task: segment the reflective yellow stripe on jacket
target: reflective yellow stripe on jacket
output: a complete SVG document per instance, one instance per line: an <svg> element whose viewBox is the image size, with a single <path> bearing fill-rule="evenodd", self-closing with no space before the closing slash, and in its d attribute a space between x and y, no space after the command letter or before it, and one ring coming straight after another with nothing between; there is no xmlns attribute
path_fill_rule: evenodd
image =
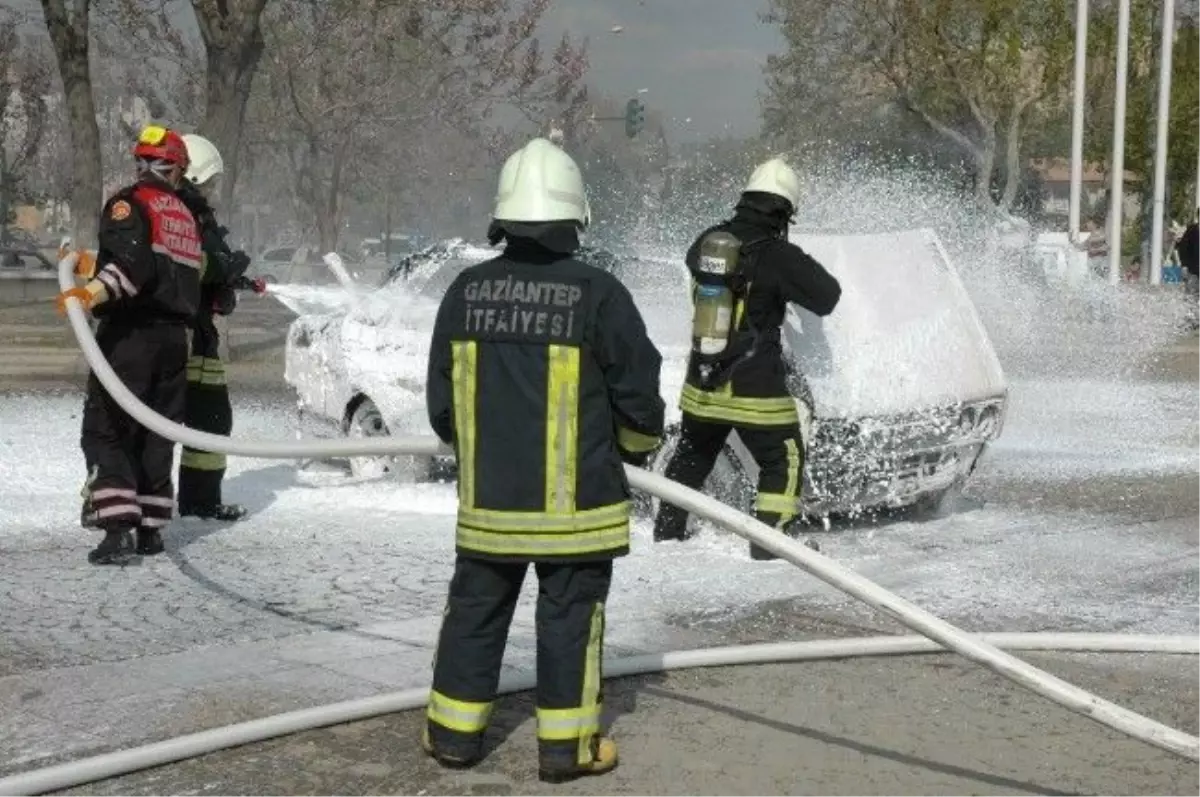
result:
<svg viewBox="0 0 1200 797"><path fill-rule="evenodd" d="M795 401L792 396L774 397L742 397L733 395L731 382L716 391L705 391L686 383L681 394L680 409L684 412L705 420L721 421L739 425L764 427L789 426L800 422Z"/></svg>
<svg viewBox="0 0 1200 797"><path fill-rule="evenodd" d="M452 376L459 471L459 506L456 543L460 549L496 556L539 557L569 557L621 550L629 546L629 504L625 502L585 509L577 508L579 415L580 350L572 346L549 346L546 401L544 509L537 511L500 510L479 506L476 499L476 441L477 437L476 396L478 349L475 341L453 342Z"/></svg>

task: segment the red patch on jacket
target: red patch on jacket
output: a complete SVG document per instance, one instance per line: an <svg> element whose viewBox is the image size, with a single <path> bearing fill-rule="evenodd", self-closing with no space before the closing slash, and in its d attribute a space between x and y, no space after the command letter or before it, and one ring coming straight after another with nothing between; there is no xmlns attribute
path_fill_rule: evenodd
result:
<svg viewBox="0 0 1200 797"><path fill-rule="evenodd" d="M150 241L151 249L155 252L164 255L179 264L199 269L202 263L202 248L199 230L193 215L179 197L169 190L143 182L134 189L133 195L148 216L151 230Z"/></svg>

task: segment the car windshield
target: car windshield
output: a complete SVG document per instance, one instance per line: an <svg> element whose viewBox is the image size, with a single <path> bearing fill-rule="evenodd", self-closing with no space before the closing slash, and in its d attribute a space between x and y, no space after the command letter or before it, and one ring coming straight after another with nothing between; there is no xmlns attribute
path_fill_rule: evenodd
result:
<svg viewBox="0 0 1200 797"><path fill-rule="evenodd" d="M420 287L420 294L427 297L440 300L448 288L457 276L470 265L474 265L476 261L461 259L449 260Z"/></svg>
<svg viewBox="0 0 1200 797"><path fill-rule="evenodd" d="M385 273L381 285L386 286L405 279L414 269L436 258L445 256L449 251L449 246L445 243L436 243L420 251L404 257L390 266Z"/></svg>

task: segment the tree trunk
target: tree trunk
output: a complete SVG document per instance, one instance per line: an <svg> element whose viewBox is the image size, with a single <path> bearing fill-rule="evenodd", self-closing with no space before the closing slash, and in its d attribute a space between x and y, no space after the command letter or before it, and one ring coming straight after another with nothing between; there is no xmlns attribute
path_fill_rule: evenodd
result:
<svg viewBox="0 0 1200 797"><path fill-rule="evenodd" d="M55 51L64 91L72 144L72 175L70 201L75 246L85 248L93 247L97 239L99 216L102 205L102 165L100 135L92 93L89 63L89 0L76 0L68 12L68 0L42 0L43 13Z"/></svg>
<svg viewBox="0 0 1200 797"><path fill-rule="evenodd" d="M998 206L999 210L1004 213L1009 213L1014 203L1022 181L1022 173L1020 157L1021 153L1021 124L1025 107L1020 103L1014 103L1012 110L1006 135L1005 176L1005 183Z"/></svg>
<svg viewBox="0 0 1200 797"><path fill-rule="evenodd" d="M224 170L219 201L228 214L236 211L233 202L234 190L239 174L243 122L253 80L264 46L260 25L262 12L267 0L191 0L206 49L206 110L200 133L213 141L222 155Z"/></svg>
<svg viewBox="0 0 1200 797"><path fill-rule="evenodd" d="M975 183L975 197L979 207L986 210L996 210L996 204L992 198L991 183L995 170L997 148L994 136L990 136L984 142L979 145L974 154L974 159L976 168Z"/></svg>
<svg viewBox="0 0 1200 797"><path fill-rule="evenodd" d="M340 150L332 154L330 179L326 189L324 201L317 206L317 221L319 240L322 254L336 252L340 229L340 213L344 154Z"/></svg>

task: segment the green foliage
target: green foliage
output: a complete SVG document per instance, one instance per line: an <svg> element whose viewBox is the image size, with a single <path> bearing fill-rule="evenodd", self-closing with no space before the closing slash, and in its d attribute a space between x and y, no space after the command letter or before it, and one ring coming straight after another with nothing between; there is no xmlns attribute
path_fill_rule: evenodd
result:
<svg viewBox="0 0 1200 797"><path fill-rule="evenodd" d="M1024 136L1061 108L1069 83L1073 46L1073 0L772 0L766 19L779 25L787 46L783 53L768 60L764 128L769 135L784 137L797 146L825 141L864 141L912 145L894 135L894 114L881 113L881 108L899 108L921 124L931 149L950 145L968 160L975 177L977 199L986 205L997 199L1005 207L1016 199L1019 176L1005 181L997 196L989 190L995 173L1018 175Z"/></svg>

